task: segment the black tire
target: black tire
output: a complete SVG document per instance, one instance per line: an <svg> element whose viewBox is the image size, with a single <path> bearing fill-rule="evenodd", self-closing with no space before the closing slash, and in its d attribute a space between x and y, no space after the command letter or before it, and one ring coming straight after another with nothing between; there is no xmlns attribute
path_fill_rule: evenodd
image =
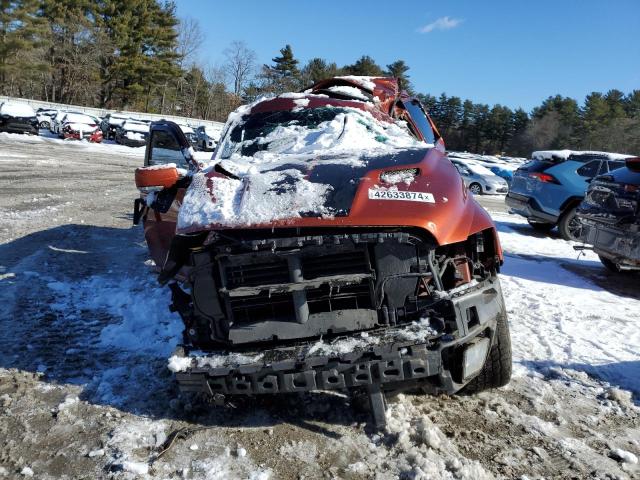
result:
<svg viewBox="0 0 640 480"><path fill-rule="evenodd" d="M553 223L549 223L532 221L531 219L527 219L527 221L532 228L537 231L544 232L548 232L552 230L556 225Z"/></svg>
<svg viewBox="0 0 640 480"><path fill-rule="evenodd" d="M631 275L638 272L631 270L622 270L618 264L611 260L605 257L599 255L599 258L602 264L610 271L614 273L626 275Z"/></svg>
<svg viewBox="0 0 640 480"><path fill-rule="evenodd" d="M580 234L582 227L580 222L576 214L577 206L574 206L565 211L558 222L558 231L563 239L569 241L579 241Z"/></svg>
<svg viewBox="0 0 640 480"><path fill-rule="evenodd" d="M46 121L41 121L39 124L39 128L44 129L49 129L50 127L50 123Z"/></svg>
<svg viewBox="0 0 640 480"><path fill-rule="evenodd" d="M481 195L483 192L482 186L478 183L475 182L469 185L469 190L475 195Z"/></svg>
<svg viewBox="0 0 640 480"><path fill-rule="evenodd" d="M511 377L512 367L512 359L511 342L506 312L503 312L498 316L494 342L488 355L484 365L478 376L469 382L464 389L462 393L469 394L477 393L487 389L496 388L503 386L509 383Z"/></svg>

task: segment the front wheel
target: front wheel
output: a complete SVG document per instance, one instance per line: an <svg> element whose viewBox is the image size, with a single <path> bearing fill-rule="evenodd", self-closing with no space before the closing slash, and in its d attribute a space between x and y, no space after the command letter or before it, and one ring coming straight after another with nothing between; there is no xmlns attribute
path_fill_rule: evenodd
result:
<svg viewBox="0 0 640 480"><path fill-rule="evenodd" d="M50 127L50 123L46 121L41 121L39 124L39 128L44 129L49 129Z"/></svg>
<svg viewBox="0 0 640 480"><path fill-rule="evenodd" d="M466 393L477 393L486 389L502 387L510 381L512 369L512 359L511 342L509 329L506 312L503 312L498 316L494 342L488 354L483 367L478 376L469 382L462 392Z"/></svg>
<svg viewBox="0 0 640 480"><path fill-rule="evenodd" d="M469 186L469 190L475 195L481 195L483 192L481 185L477 183L473 183Z"/></svg>
<svg viewBox="0 0 640 480"><path fill-rule="evenodd" d="M532 221L531 219L527 219L527 221L532 228L537 231L544 232L548 232L552 230L555 226L555 224L551 223Z"/></svg>
<svg viewBox="0 0 640 480"><path fill-rule="evenodd" d="M562 238L569 241L579 241L582 228L582 224L577 216L577 206L569 209L563 214L558 223L558 229Z"/></svg>

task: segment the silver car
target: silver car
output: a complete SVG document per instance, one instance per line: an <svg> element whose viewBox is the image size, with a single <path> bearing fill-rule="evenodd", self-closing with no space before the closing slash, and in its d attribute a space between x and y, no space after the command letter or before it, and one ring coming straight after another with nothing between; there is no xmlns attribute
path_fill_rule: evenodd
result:
<svg viewBox="0 0 640 480"><path fill-rule="evenodd" d="M504 194L508 193L508 184L504 179L496 175L484 166L471 162L465 162L455 159L450 158L450 160L458 170L469 190L475 195L486 194Z"/></svg>

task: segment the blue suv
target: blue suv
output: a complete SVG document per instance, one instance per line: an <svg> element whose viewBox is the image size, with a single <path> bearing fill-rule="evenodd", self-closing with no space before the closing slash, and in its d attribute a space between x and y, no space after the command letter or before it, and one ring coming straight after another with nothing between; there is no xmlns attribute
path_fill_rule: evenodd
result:
<svg viewBox="0 0 640 480"><path fill-rule="evenodd" d="M574 152L566 150L533 152L531 160L516 170L505 200L511 211L526 217L532 227L540 231L549 231L557 225L560 235L566 240L578 240L582 223L576 218L576 209L584 197L587 188L592 178L623 166L625 156L603 152Z"/></svg>

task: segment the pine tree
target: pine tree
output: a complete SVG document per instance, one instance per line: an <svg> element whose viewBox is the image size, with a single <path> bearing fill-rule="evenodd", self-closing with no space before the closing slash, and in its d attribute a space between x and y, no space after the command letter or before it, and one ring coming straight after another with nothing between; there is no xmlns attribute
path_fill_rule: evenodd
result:
<svg viewBox="0 0 640 480"><path fill-rule="evenodd" d="M334 77L340 74L340 72L335 62L328 63L325 59L315 57L308 61L301 71L302 82L304 86L309 86L314 84L321 80Z"/></svg>
<svg viewBox="0 0 640 480"><path fill-rule="evenodd" d="M109 47L103 54L100 61L102 90L101 99L102 106L113 105L125 108L149 108L153 92L162 92L167 81L175 78L181 73L178 64L179 56L176 51L178 34L177 29L178 21L173 3L160 4L157 0L101 0L98 16L98 23L105 37L111 40Z"/></svg>
<svg viewBox="0 0 640 480"><path fill-rule="evenodd" d="M407 73L410 67L402 60L398 60L388 65L387 66L387 74L392 77L398 79L399 85L401 90L406 90L410 95L413 91L413 89L409 79L409 75Z"/></svg>
<svg viewBox="0 0 640 480"><path fill-rule="evenodd" d="M7 94L19 94L20 81L33 74L44 69L44 64L36 54L40 44L45 25L38 15L40 4L37 0L23 0L19 1L5 0L0 0L0 92Z"/></svg>
<svg viewBox="0 0 640 480"><path fill-rule="evenodd" d="M298 78L300 73L297 66L299 62L294 56L291 46L288 43L284 48L280 49L280 56L277 56L272 59L275 65L270 68L278 75L282 78Z"/></svg>
<svg viewBox="0 0 640 480"><path fill-rule="evenodd" d="M375 77L384 76L384 72L380 66L368 55L364 55L359 59L352 65L348 65L342 68L346 74L350 75L363 76L371 76Z"/></svg>

